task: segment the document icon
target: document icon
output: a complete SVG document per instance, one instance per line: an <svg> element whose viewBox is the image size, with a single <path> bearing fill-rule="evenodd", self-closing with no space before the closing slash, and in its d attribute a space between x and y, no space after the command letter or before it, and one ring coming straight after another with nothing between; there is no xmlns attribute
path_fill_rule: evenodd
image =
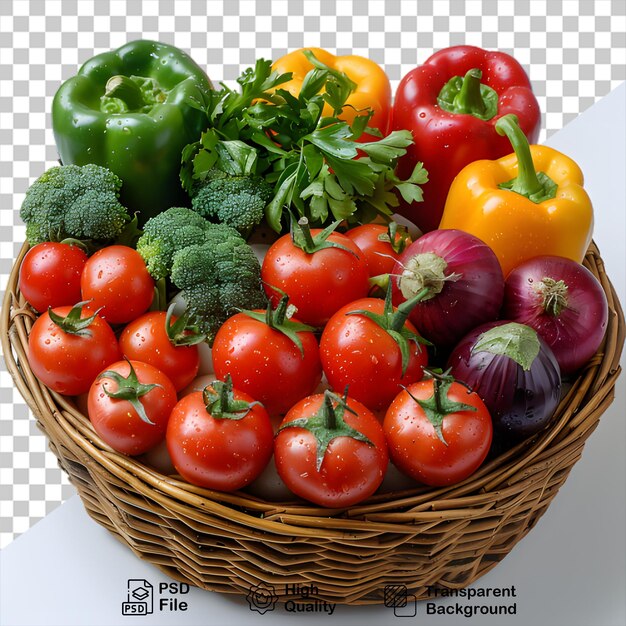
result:
<svg viewBox="0 0 626 626"><path fill-rule="evenodd" d="M146 580L142 579L129 579L127 589L127 601L122 604L122 615L144 615L153 613L153 585Z"/></svg>

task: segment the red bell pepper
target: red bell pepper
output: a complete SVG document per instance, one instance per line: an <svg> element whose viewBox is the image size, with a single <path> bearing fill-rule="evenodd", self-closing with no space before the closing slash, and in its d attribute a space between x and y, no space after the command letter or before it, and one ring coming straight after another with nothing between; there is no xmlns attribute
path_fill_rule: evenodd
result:
<svg viewBox="0 0 626 626"><path fill-rule="evenodd" d="M518 117L520 127L531 143L536 143L540 129L541 113L527 76L521 65L510 55L469 46L456 46L436 52L421 66L408 73L402 80L397 91L392 114L392 129L407 129L413 132L414 143L399 163L398 174L401 178L408 177L418 161L422 161L429 176L429 182L423 186L423 202L408 204L401 199L397 211L413 222L424 232L438 228L450 185L457 174L471 162L482 159L495 160L510 153L511 149L507 138L498 134L493 126L502 115L513 113Z"/></svg>

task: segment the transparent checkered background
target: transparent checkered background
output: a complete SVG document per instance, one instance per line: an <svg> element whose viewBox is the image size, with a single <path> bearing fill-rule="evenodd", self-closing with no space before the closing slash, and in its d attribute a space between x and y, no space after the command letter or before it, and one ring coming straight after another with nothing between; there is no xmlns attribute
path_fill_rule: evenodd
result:
<svg viewBox="0 0 626 626"><path fill-rule="evenodd" d="M439 48L465 43L512 53L527 69L544 115L542 140L563 126L626 79L626 0L412 0L208 0L31 0L0 0L0 270L2 291L25 234L18 213L27 186L57 160L49 114L52 97L62 81L70 77L89 57L137 38L159 39L188 51L214 81L231 82L258 57L275 58L302 46L319 46L339 54L352 53L368 56L384 66L395 89L401 77ZM0 369L0 541L1 548L74 493L2 363Z"/></svg>

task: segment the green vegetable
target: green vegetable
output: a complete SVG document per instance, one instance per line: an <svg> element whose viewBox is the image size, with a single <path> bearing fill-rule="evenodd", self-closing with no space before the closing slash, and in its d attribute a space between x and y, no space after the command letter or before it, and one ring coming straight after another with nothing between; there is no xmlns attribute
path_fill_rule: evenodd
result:
<svg viewBox="0 0 626 626"><path fill-rule="evenodd" d="M265 208L265 219L276 232L289 229L290 213L307 218L313 226L324 226L336 220L355 222L370 221L378 215L389 217L399 202L395 190L405 198L419 201L423 197L419 185L427 181L427 174L418 163L407 181L400 180L395 174L396 164L413 140L410 131L395 131L378 141L359 143L358 139L365 131L376 136L379 132L367 126L373 111L365 110L349 124L338 117L355 84L345 75L329 68L306 52L314 67L305 79L299 97L295 97L279 86L291 79L291 73L281 74L272 71L270 61L258 60L254 69L248 69L238 79L240 93L226 87L210 95L207 111L210 126L195 143L188 145L183 152L181 178L184 187L190 193L216 169L231 176L262 175L273 187L273 197ZM330 103L334 111L333 117L322 117L325 102Z"/></svg>
<svg viewBox="0 0 626 626"><path fill-rule="evenodd" d="M171 272L173 258L176 252L194 244L199 244L205 241L209 223L197 213L190 209L183 207L173 207L150 219L146 223L143 230L143 234L137 243L137 250L144 260L150 274L157 281L168 277Z"/></svg>
<svg viewBox="0 0 626 626"><path fill-rule="evenodd" d="M60 241L71 239L86 243L88 248L101 246L112 242L120 237L125 229L132 222L127 210L118 200L122 182L116 175L106 168L95 165L78 166L74 165L52 167L42 174L28 189L20 211L20 217L26 224L26 236L31 245L46 241Z"/></svg>
<svg viewBox="0 0 626 626"><path fill-rule="evenodd" d="M81 165L93 163L108 167L123 180L122 202L132 210L140 213L141 222L167 208L189 203L180 183L179 176L181 152L185 145L195 140L207 126L205 108L211 84L205 73L187 54L172 46L151 41L140 40L128 43L116 50L99 54L85 63L75 76L63 83L55 95L52 107L52 125L59 154L63 163Z"/></svg>
<svg viewBox="0 0 626 626"><path fill-rule="evenodd" d="M271 186L262 178L258 176L239 176L235 177L224 177L211 180L202 187L192 200L192 209L207 219L225 224L238 230L243 236L247 237L255 226L261 222L264 216L265 207L273 195Z"/></svg>
<svg viewBox="0 0 626 626"><path fill-rule="evenodd" d="M168 279L174 288L181 291L187 306L186 313L193 324L212 341L218 329L228 317L241 309L265 307L267 302L261 283L259 263L251 248L236 230L226 225L210 223L193 210L182 207L173 207L147 221L144 232L137 245L137 250L143 258L150 273L159 283L158 287L165 292Z"/></svg>
<svg viewBox="0 0 626 626"><path fill-rule="evenodd" d="M205 333L211 344L219 327L232 315L242 309L266 307L267 300L261 287L259 263L251 248L236 230L224 225L208 225L205 243L188 246L174 254L171 275L171 282L181 290L189 313L197 323L201 332Z"/></svg>

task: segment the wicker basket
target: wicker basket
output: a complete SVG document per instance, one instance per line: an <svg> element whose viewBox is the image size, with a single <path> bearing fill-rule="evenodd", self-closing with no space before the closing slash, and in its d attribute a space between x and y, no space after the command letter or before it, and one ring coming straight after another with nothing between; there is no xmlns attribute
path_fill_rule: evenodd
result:
<svg viewBox="0 0 626 626"><path fill-rule="evenodd" d="M610 317L604 342L560 404L550 428L489 462L466 481L448 488L421 488L376 496L352 509L328 510L297 502L269 503L242 493L223 494L189 485L176 477L168 477L110 449L95 433L87 417L78 411L72 401L48 390L32 375L27 358L28 335L35 316L18 292L17 279L24 248L12 272L4 300L1 319L2 346L9 371L50 442L50 446L77 489L90 516L129 546L137 556L150 562L175 579L218 592L245 594L256 584L272 585L280 596L287 584L316 585L319 599L348 604L382 603L384 585L401 582L418 598L425 598L429 586L456 588L467 586L502 560L540 519L580 456L586 440L613 399L624 340L624 318L613 287L607 277L598 250L592 244L584 263L598 277L608 297Z"/></svg>

